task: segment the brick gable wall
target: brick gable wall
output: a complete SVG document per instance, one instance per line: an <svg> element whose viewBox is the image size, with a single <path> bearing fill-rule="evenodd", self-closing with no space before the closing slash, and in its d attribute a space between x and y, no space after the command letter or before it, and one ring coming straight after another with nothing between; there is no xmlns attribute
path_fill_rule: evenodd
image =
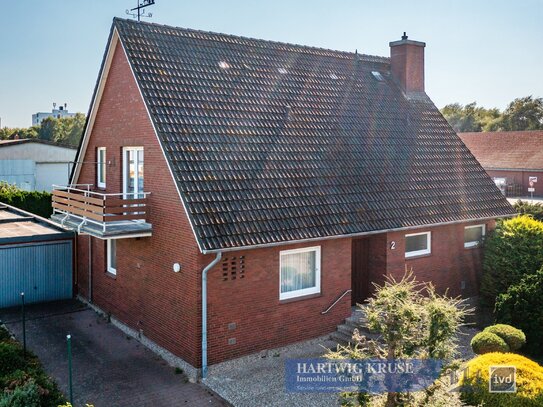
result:
<svg viewBox="0 0 543 407"><path fill-rule="evenodd" d="M106 168L106 190L100 192L117 193L122 191L122 146L144 146L144 190L150 192L149 201L150 213L148 221L153 225L153 237L147 238L117 239L117 277L106 274L106 242L92 237L92 288L92 299L95 304L165 348L186 360L194 366L198 364L200 339L199 328L200 267L197 246L179 197L122 48L119 42L116 47L108 77L84 159L79 178L76 182L96 184L96 149L103 146L107 148L107 160L113 163ZM88 297L88 236L78 237L78 274L77 289L82 296ZM174 262L180 262L183 271L176 274L171 270Z"/></svg>

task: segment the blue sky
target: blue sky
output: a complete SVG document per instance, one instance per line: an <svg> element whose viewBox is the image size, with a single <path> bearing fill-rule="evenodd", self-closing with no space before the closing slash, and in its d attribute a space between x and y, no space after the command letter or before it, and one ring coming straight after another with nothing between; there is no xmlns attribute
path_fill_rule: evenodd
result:
<svg viewBox="0 0 543 407"><path fill-rule="evenodd" d="M450 102L468 103L476 100L480 106L504 108L514 98L528 95L543 96L543 0L449 0L389 0L385 1L373 0L272 0L261 1L221 0L156 0L151 21L158 23L350 51L357 49L361 53L389 56L388 42L399 39L403 31L407 31L410 39L426 42L426 90L439 108ZM1 3L0 42L0 115L2 127L30 126L32 114L38 111L50 111L53 102L67 103L70 111L87 112L113 16L125 17L125 9L136 6L136 0L22 0Z"/></svg>

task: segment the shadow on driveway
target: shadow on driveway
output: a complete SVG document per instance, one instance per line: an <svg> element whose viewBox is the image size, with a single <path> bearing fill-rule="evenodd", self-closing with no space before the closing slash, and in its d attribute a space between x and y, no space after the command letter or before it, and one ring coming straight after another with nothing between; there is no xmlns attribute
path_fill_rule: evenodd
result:
<svg viewBox="0 0 543 407"><path fill-rule="evenodd" d="M183 374L175 374L174 368L134 339L128 337L89 308L75 300L27 306L27 316L26 329L27 347L39 357L45 369L57 382L64 394L68 394L68 378L66 342L66 334L72 334L73 360L73 383L74 401L76 406L83 406L87 403L93 404L97 407L108 406L223 406L228 405L198 384L188 382ZM22 328L20 308L0 309L0 319L17 339L22 342Z"/></svg>

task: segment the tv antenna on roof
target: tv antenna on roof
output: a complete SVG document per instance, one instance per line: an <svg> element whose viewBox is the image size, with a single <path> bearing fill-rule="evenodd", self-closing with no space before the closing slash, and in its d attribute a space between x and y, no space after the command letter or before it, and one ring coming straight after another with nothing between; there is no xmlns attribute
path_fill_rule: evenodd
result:
<svg viewBox="0 0 543 407"><path fill-rule="evenodd" d="M155 4L155 0L142 0L141 2L138 0L137 5L138 6L129 10L127 8L126 13L126 14L130 15L135 18L137 17L138 22L143 17L150 18L152 17L152 13L148 12L150 13L145 14L145 7L151 6Z"/></svg>

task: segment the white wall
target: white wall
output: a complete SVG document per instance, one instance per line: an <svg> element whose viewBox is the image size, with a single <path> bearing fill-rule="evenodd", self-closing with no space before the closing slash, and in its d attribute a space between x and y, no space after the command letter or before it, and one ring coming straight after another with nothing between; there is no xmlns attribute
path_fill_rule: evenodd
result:
<svg viewBox="0 0 543 407"><path fill-rule="evenodd" d="M0 160L7 159L31 160L37 162L67 162L75 160L76 149L72 149L63 147L33 142L27 142L13 145L5 145L0 147Z"/></svg>
<svg viewBox="0 0 543 407"><path fill-rule="evenodd" d="M61 185L67 185L69 182L69 168L69 163L36 163L35 190L40 191L52 191L52 184Z"/></svg>
<svg viewBox="0 0 543 407"><path fill-rule="evenodd" d="M75 160L76 150L68 148L32 142L13 145L7 145L0 147L0 181L5 181L16 185L22 189L28 190L47 191L52 191L52 184L65 185L69 183L69 171L72 165L71 162Z"/></svg>
<svg viewBox="0 0 543 407"><path fill-rule="evenodd" d="M30 191L35 189L35 176L36 166L34 161L30 160L0 160L0 181L4 181L15 185L24 190Z"/></svg>

